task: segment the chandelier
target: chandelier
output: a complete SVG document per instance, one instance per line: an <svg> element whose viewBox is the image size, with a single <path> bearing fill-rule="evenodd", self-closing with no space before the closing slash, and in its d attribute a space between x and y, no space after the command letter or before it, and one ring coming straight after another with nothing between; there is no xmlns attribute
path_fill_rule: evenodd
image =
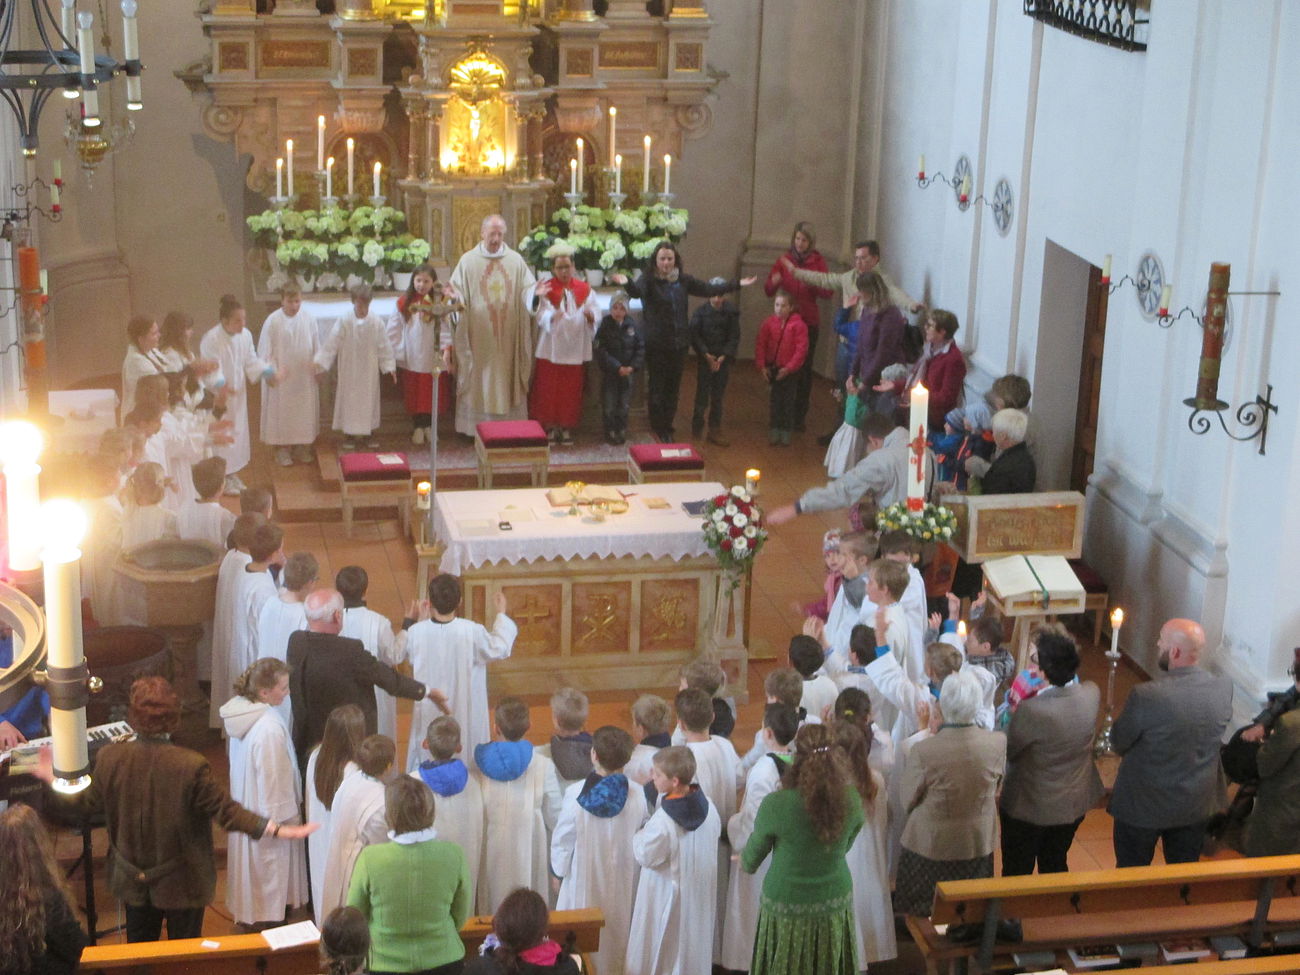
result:
<svg viewBox="0 0 1300 975"><path fill-rule="evenodd" d="M37 153L40 116L47 100L57 89L65 99L79 101L74 117L81 132L103 128L98 87L120 73L126 76L127 110L134 111L143 108L137 22L138 0L120 0L123 17L124 59L120 62L108 54L96 54L93 34L94 13L77 9L77 0L60 0L61 15L57 23L46 0L0 0L0 94L16 118L23 155L31 157ZM36 37L40 47L18 49L19 37ZM23 23L18 11L29 8L31 23ZM113 141L99 137L111 147Z"/></svg>

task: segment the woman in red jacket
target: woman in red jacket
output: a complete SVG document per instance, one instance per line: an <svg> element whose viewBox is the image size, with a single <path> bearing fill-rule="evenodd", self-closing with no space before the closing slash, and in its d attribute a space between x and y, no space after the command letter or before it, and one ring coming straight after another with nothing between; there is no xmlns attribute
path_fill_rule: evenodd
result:
<svg viewBox="0 0 1300 975"><path fill-rule="evenodd" d="M774 301L774 314L765 319L760 328L757 339L755 357L756 366L770 385L770 445L790 445L795 421L794 411L799 369L806 363L809 352L809 330L800 315L793 312L792 296L783 291L778 291Z"/></svg>
<svg viewBox="0 0 1300 975"><path fill-rule="evenodd" d="M966 364L962 352L953 339L958 327L958 320L952 312L940 309L931 309L926 316L924 326L925 346L901 390L898 383L884 382L874 387L877 392L897 392L901 394L897 417L900 425L908 426L907 392L918 383L925 385L930 394L927 424L927 433L943 430L946 415L961 401L966 371Z"/></svg>
<svg viewBox="0 0 1300 975"><path fill-rule="evenodd" d="M798 375L793 410L793 431L800 432L804 431L813 375L812 370L820 323L818 300L831 297L832 291L799 280L793 273L795 268L826 273L828 269L825 260L815 248L816 234L812 224L802 221L795 225L789 250L776 260L765 283L765 294L773 298L779 290L787 292L792 298L794 309L805 324L807 332L808 351Z"/></svg>

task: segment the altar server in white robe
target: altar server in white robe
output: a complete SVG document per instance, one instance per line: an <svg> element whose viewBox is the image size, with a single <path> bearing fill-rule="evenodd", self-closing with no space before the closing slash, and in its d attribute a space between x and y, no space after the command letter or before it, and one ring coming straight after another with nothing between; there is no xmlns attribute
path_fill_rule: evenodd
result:
<svg viewBox="0 0 1300 975"><path fill-rule="evenodd" d="M294 462L309 463L314 458L311 447L319 433L319 394L315 358L319 349L317 325L313 316L302 308L302 295L296 285L287 285L281 289L281 307L266 318L259 335L257 351L260 358L275 368L276 375L262 395L260 439L275 448L275 461L282 466L291 466Z"/></svg>
<svg viewBox="0 0 1300 975"><path fill-rule="evenodd" d="M793 741L800 725L797 711L788 705L776 703L766 705L761 732L765 754L751 769L747 777L742 806L726 823L726 834L732 849L742 851L752 833L759 806L764 798L781 787L781 778L789 763ZM740 867L739 858L730 860L725 914L719 921L723 928L721 966L746 972L752 962L763 882L770 864L766 859L754 874L747 874Z"/></svg>
<svg viewBox="0 0 1300 975"><path fill-rule="evenodd" d="M336 791L331 812L329 838L320 902L318 906L319 915L324 919L334 908L345 905L354 866L361 850L370 845L384 842L388 837L388 827L385 817L385 783L395 756L395 747L391 740L381 735L373 735L364 739L358 747L356 761L361 772L346 777Z"/></svg>
<svg viewBox="0 0 1300 975"><path fill-rule="evenodd" d="M640 786L646 785L650 780L654 754L660 749L672 745L673 715L671 705L658 695L645 694L638 697L632 707L632 720L633 732L638 741L624 770L629 779Z"/></svg>
<svg viewBox="0 0 1300 975"><path fill-rule="evenodd" d="M908 579L906 590L899 600L907 622L911 647L924 648L924 636L927 625L927 612L926 591L923 577L914 564L914 553L917 543L909 534L900 529L883 533L880 539L880 554L882 558L899 563L907 567Z"/></svg>
<svg viewBox="0 0 1300 975"><path fill-rule="evenodd" d="M356 438L369 439L380 424L380 373L396 378L395 358L384 321L370 310L372 293L369 285L361 285L351 290L352 310L342 314L316 354L314 366L319 373L327 372L337 357L338 371L332 426L345 435L344 449L356 448Z"/></svg>
<svg viewBox="0 0 1300 975"><path fill-rule="evenodd" d="M191 471L195 496L178 513L178 531L182 539L201 540L225 550L236 519L236 515L220 503L219 499L224 485L226 464L223 458L214 456L195 463Z"/></svg>
<svg viewBox="0 0 1300 975"><path fill-rule="evenodd" d="M214 653L212 677L213 716L219 708L218 702L236 678L256 660L256 627L262 603L276 596L276 584L269 571L270 562L280 550L284 532L276 525L264 521L254 528L249 545L250 560L236 576L234 591L229 606L231 616L228 642L221 657L216 656L216 636L214 632Z"/></svg>
<svg viewBox="0 0 1300 975"><path fill-rule="evenodd" d="M267 598L262 602L258 614L254 652L259 657L270 657L287 661L287 648L289 639L293 633L308 628L304 600L317 583L319 572L317 560L311 553L299 552L291 554L285 561L280 580L281 585L275 595ZM286 725L292 726L292 716L288 700L279 706Z"/></svg>
<svg viewBox="0 0 1300 975"><path fill-rule="evenodd" d="M586 365L592 358L592 341L601 313L594 290L584 281L574 277L573 246L557 241L544 255L552 260L552 276L540 280L525 298L527 304L536 303L537 342L532 383L529 395L529 416L543 425L554 442L572 443L570 431L580 423Z"/></svg>
<svg viewBox="0 0 1300 975"><path fill-rule="evenodd" d="M335 794L349 776L362 774L353 758L365 736L365 720L361 709L355 703L336 706L327 718L321 743L311 750L306 766L305 779L306 804L308 821L320 824L320 828L308 838L307 847L313 908L318 927L324 918L320 911Z"/></svg>
<svg viewBox="0 0 1300 975"><path fill-rule="evenodd" d="M862 532L852 532L841 537L840 544L843 580L825 622L823 644L829 652L824 668L828 676L837 681L844 668L843 656L846 651L852 627L861 621L870 625L876 607L866 595L867 570L875 555L874 537Z"/></svg>
<svg viewBox="0 0 1300 975"><path fill-rule="evenodd" d="M717 810L694 781L696 759L688 747L673 746L659 750L654 759L652 781L659 795L655 811L633 841L633 852L640 869L624 971L626 975L692 975L710 972L717 912L718 852L722 828Z"/></svg>
<svg viewBox="0 0 1300 975"><path fill-rule="evenodd" d="M507 697L498 702L493 714L498 740L477 746L474 754L485 813L482 865L479 872L476 909L479 914L490 914L506 895L518 887L529 887L550 900L549 833L555 826L563 798L552 760L535 752L531 743L523 739L531 724L528 706L519 698Z"/></svg>
<svg viewBox="0 0 1300 975"><path fill-rule="evenodd" d="M93 457L89 465L90 499L86 502L87 530L83 544L81 565L83 594L89 600L95 620L100 626L138 624L144 622L127 619L118 575L113 568L121 551L123 507L116 493L120 476L115 459L101 454Z"/></svg>
<svg viewBox="0 0 1300 975"><path fill-rule="evenodd" d="M368 574L361 566L344 566L336 575L335 587L344 598L344 619L340 636L359 639L368 653L391 667L401 662L392 625L388 618L364 605L368 585ZM396 698L376 686L377 733L385 735L396 741ZM411 736L414 740L421 733L421 725L413 722ZM437 813L440 833L442 830L442 808L440 804ZM471 875L476 871L477 861L470 861Z"/></svg>
<svg viewBox="0 0 1300 975"><path fill-rule="evenodd" d="M255 808L278 823L289 825L301 823L301 781L288 729L275 708L288 697L289 669L283 662L264 657L244 672L236 683L237 694L219 709L228 738L231 798L249 808ZM265 837L259 841L243 834L232 833L228 835L227 904L236 923L253 924L284 921L286 910L307 903L309 891L304 844L285 839Z"/></svg>
<svg viewBox="0 0 1300 975"><path fill-rule="evenodd" d="M470 774L466 763L461 759L462 745L460 726L452 716L442 715L430 721L424 736L425 746L432 757L409 774L423 782L434 792L436 799L436 826L438 838L458 844L464 853L471 883L470 894L472 904L482 863L484 820L483 798L479 778ZM412 735L419 733L413 728Z"/></svg>
<svg viewBox="0 0 1300 975"><path fill-rule="evenodd" d="M467 754L476 755L476 748L490 739L486 671L488 662L509 658L519 628L506 614L506 596L500 591L494 596L495 618L491 631L477 622L457 617L462 591L458 577L443 573L430 580L428 587L429 602L419 613L429 617L408 627L404 647L399 645L395 652L398 658L410 660L414 678L429 687L439 689L445 695L447 708L460 725ZM424 700L415 703L412 713L412 728L424 728L442 710L435 701ZM429 756L417 734L412 734L406 760L406 771L412 771Z"/></svg>
<svg viewBox="0 0 1300 975"><path fill-rule="evenodd" d="M234 547L227 551L220 564L218 571L208 672L211 682L211 699L219 703L234 680L229 669L232 638L235 631L235 604L245 567L252 561L249 551L256 529L267 521L263 514L245 513L237 517L230 534ZM210 727L220 727L220 720L215 707L210 713Z"/></svg>
<svg viewBox="0 0 1300 975"><path fill-rule="evenodd" d="M226 418L233 423L230 432L231 444L215 447L216 454L227 460L226 494L237 495L245 486L237 475L248 465L251 455L247 394L248 384L274 379L275 369L256 354L251 334L246 327L246 314L242 305L231 295L223 295L219 308L219 323L204 334L200 344L200 353L203 358L218 360L225 381L226 397Z"/></svg>
<svg viewBox="0 0 1300 975"><path fill-rule="evenodd" d="M632 737L620 727L604 726L594 731L592 746L594 772L583 782L574 783L566 790L551 846L551 871L562 880L555 908L561 910L600 907L605 917L600 950L592 956L597 971L605 975L622 975L639 870L633 851L633 840L648 816L644 789L631 783L622 772L633 748Z"/></svg>
<svg viewBox="0 0 1300 975"><path fill-rule="evenodd" d="M121 371L121 415L124 416L134 410L136 387L139 380L142 376L158 375L167 371L165 360L157 349L162 334L158 322L150 316L132 316L127 326L128 345Z"/></svg>
<svg viewBox="0 0 1300 975"><path fill-rule="evenodd" d="M137 466L130 479L128 490L128 500L123 509L122 532L122 550L128 551L155 540L178 537L176 514L164 507L162 501L166 490L164 470L157 464L147 460Z"/></svg>

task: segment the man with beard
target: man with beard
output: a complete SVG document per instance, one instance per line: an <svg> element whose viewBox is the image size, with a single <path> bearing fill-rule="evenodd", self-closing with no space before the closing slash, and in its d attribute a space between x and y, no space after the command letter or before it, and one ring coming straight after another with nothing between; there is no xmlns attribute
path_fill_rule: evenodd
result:
<svg viewBox="0 0 1300 975"><path fill-rule="evenodd" d="M1108 809L1114 818L1113 841L1117 867L1150 865L1158 838L1162 843L1166 863L1193 862L1199 860L1208 819L1224 805L1225 793L1219 755L1222 736L1232 713L1232 683L1225 677L1213 675L1199 665L1206 638L1200 625L1190 619L1171 619L1162 626L1158 643L1160 668L1164 675L1134 687L1112 731L1112 741L1123 758Z"/></svg>

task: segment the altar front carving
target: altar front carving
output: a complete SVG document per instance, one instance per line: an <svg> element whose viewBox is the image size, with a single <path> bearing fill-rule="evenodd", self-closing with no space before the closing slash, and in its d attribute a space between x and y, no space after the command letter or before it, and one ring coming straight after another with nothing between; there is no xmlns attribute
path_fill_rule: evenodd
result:
<svg viewBox="0 0 1300 975"><path fill-rule="evenodd" d="M320 13L314 0L215 0L199 19L210 46L207 58L177 74L202 98L205 129L252 159L246 178L249 188L271 198L276 188L276 161L283 156L300 177L290 207L316 208L325 194L312 176L328 156L341 161L350 137L359 173L381 164L381 195L408 214L412 231L429 240L433 261L449 265L478 240L478 223L487 213L502 212L515 239L560 204L578 139L588 201L605 206L616 154L623 159L622 181L631 207L641 203L641 187L660 191L658 161L665 155L681 157L687 140L706 131L712 118L707 99L717 81L705 61L710 20L703 3L609 0L598 15L592 0L335 0L331 13ZM618 112L617 129L608 121L611 107ZM651 161L655 180L641 178ZM325 118L319 152L317 121Z"/></svg>

